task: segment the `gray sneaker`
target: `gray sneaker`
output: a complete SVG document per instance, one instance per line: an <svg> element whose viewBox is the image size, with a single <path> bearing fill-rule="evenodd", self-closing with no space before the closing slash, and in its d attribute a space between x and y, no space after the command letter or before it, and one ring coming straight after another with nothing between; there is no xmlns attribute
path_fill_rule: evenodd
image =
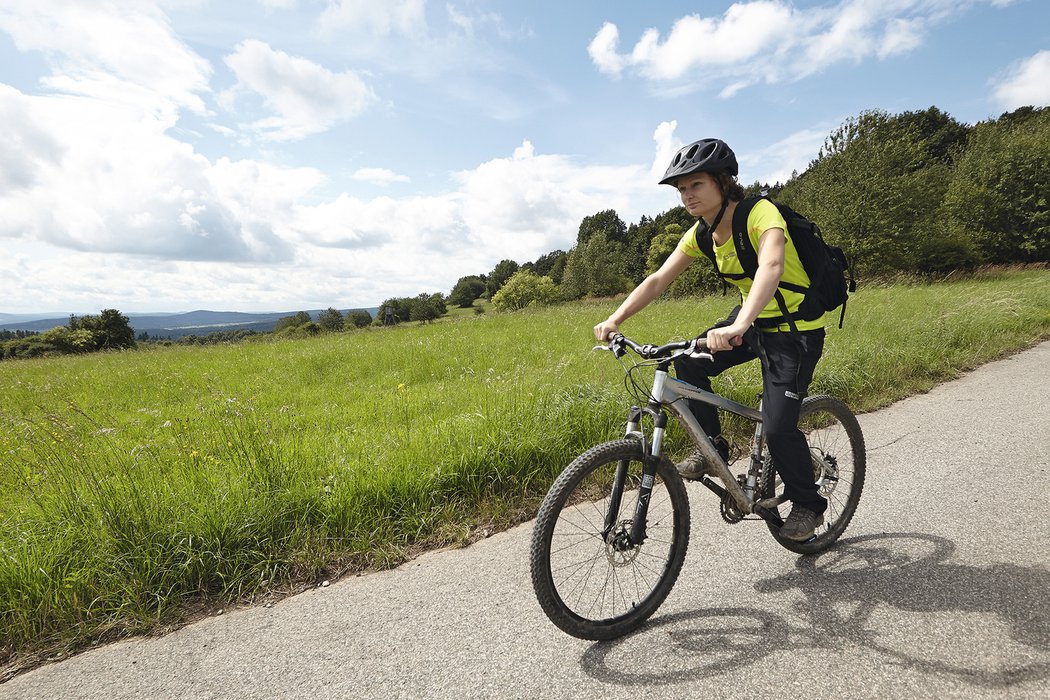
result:
<svg viewBox="0 0 1050 700"><path fill-rule="evenodd" d="M816 528L824 523L824 516L799 505L793 505L791 512L780 530L780 536L798 542L805 542L814 536Z"/></svg>
<svg viewBox="0 0 1050 700"><path fill-rule="evenodd" d="M704 476L716 476L714 466L709 464L699 451L695 451L682 461L675 465L680 475L685 479L698 480ZM710 440L719 454L728 464L730 452L730 444L720 435Z"/></svg>
<svg viewBox="0 0 1050 700"><path fill-rule="evenodd" d="M697 480L704 476L715 476L714 470L699 451L695 451L682 461L675 465L678 472L684 479Z"/></svg>

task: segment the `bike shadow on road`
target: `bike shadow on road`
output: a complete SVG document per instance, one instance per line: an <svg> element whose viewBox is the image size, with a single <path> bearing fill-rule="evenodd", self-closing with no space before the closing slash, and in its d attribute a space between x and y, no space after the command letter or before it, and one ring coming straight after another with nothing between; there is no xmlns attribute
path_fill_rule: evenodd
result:
<svg viewBox="0 0 1050 700"><path fill-rule="evenodd" d="M921 533L890 533L845 538L830 550L819 555L798 558L795 570L754 584L759 596L740 596L747 607L706 608L656 617L632 636L591 646L580 659L584 672L601 681L625 685L669 684L729 673L784 650L839 650L870 654L883 663L927 675L947 675L976 686L999 689L1050 677L1050 569L1005 563L975 566L949 561L956 546L947 538Z"/></svg>

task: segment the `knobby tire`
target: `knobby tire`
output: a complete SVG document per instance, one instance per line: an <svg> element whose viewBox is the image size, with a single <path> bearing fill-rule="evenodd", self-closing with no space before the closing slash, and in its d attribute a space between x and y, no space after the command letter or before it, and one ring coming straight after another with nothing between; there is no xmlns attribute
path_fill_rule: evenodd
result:
<svg viewBox="0 0 1050 700"><path fill-rule="evenodd" d="M671 590L681 570L688 545L690 523L687 491L673 464L661 456L647 518L647 538L639 546L618 549L603 532L617 464L626 459L628 471L624 493L615 521L620 531L629 530L636 504L643 457L640 441L627 439L597 445L576 458L559 476L545 498L535 522L530 549L530 564L534 591L543 610L554 624L572 636L589 640L616 639L636 629L655 612Z"/></svg>
<svg viewBox="0 0 1050 700"><path fill-rule="evenodd" d="M789 550L801 554L813 554L826 550L841 536L851 520L859 502L866 474L866 450L861 429L856 417L844 402L831 396L822 395L806 397L801 407L799 424L806 436L811 452L818 456L824 466L818 467L815 463L815 478L828 503L824 524L817 528L813 540L798 542L782 537L776 524L767 522L770 532L778 543ZM762 499L782 494L783 485L771 475L763 481L768 485ZM780 516L785 518L791 504L787 503L779 507Z"/></svg>

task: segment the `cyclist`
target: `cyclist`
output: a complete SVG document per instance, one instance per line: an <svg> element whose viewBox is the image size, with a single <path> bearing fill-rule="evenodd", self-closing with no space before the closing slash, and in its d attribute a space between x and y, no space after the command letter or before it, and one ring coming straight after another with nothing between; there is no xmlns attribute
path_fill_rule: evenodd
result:
<svg viewBox="0 0 1050 700"><path fill-rule="evenodd" d="M739 164L729 145L718 139L702 139L677 151L659 184L673 185L679 192L683 206L699 221L686 232L663 266L640 283L609 318L594 327L595 338L603 342L627 320L661 295L695 258L704 257L696 238L706 230L710 231L720 273L741 276L729 279L741 292L742 301L727 318L701 334L714 358L713 362L681 356L674 362L677 377L710 392L711 378L736 365L759 357L763 376L762 414L765 439L792 508L779 534L794 541L807 541L822 523L827 501L817 492L808 444L798 425L800 407L825 344L823 317L812 321L796 320L796 333L786 323L774 295L781 280L805 287L810 283L787 232L787 226L777 207L767 200L757 201L747 218L747 232L758 255L758 268L753 279L743 275L732 235L733 215L745 192L736 179ZM716 408L690 400L690 408L723 457L728 460L729 446L723 437ZM676 466L684 478L697 479L714 471L697 451ZM784 289L782 293L790 313L797 311L803 295Z"/></svg>

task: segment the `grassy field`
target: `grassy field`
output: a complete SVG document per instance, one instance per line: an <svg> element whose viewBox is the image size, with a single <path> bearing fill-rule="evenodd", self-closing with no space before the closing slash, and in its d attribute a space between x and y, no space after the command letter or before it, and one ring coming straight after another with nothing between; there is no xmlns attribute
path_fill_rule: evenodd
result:
<svg viewBox="0 0 1050 700"><path fill-rule="evenodd" d="M391 566L425 548L461 543L528 517L560 469L588 445L619 436L628 397L621 368L608 353L591 353L591 327L615 307L611 302L581 303L513 314L469 313L438 323L234 346L154 348L132 352L0 363L0 455L0 670L60 651L177 622L203 602L249 601L352 571ZM1050 271L1034 269L988 273L960 281L863 287L849 302L844 330L832 329L811 392L834 392L860 412L875 409L1050 336ZM733 305L731 296L657 303L623 329L639 342L661 342L693 336ZM717 384L729 396L752 404L760 383L758 366L736 368ZM670 449L682 450L681 436L672 432ZM745 426L730 425L742 441Z"/></svg>

